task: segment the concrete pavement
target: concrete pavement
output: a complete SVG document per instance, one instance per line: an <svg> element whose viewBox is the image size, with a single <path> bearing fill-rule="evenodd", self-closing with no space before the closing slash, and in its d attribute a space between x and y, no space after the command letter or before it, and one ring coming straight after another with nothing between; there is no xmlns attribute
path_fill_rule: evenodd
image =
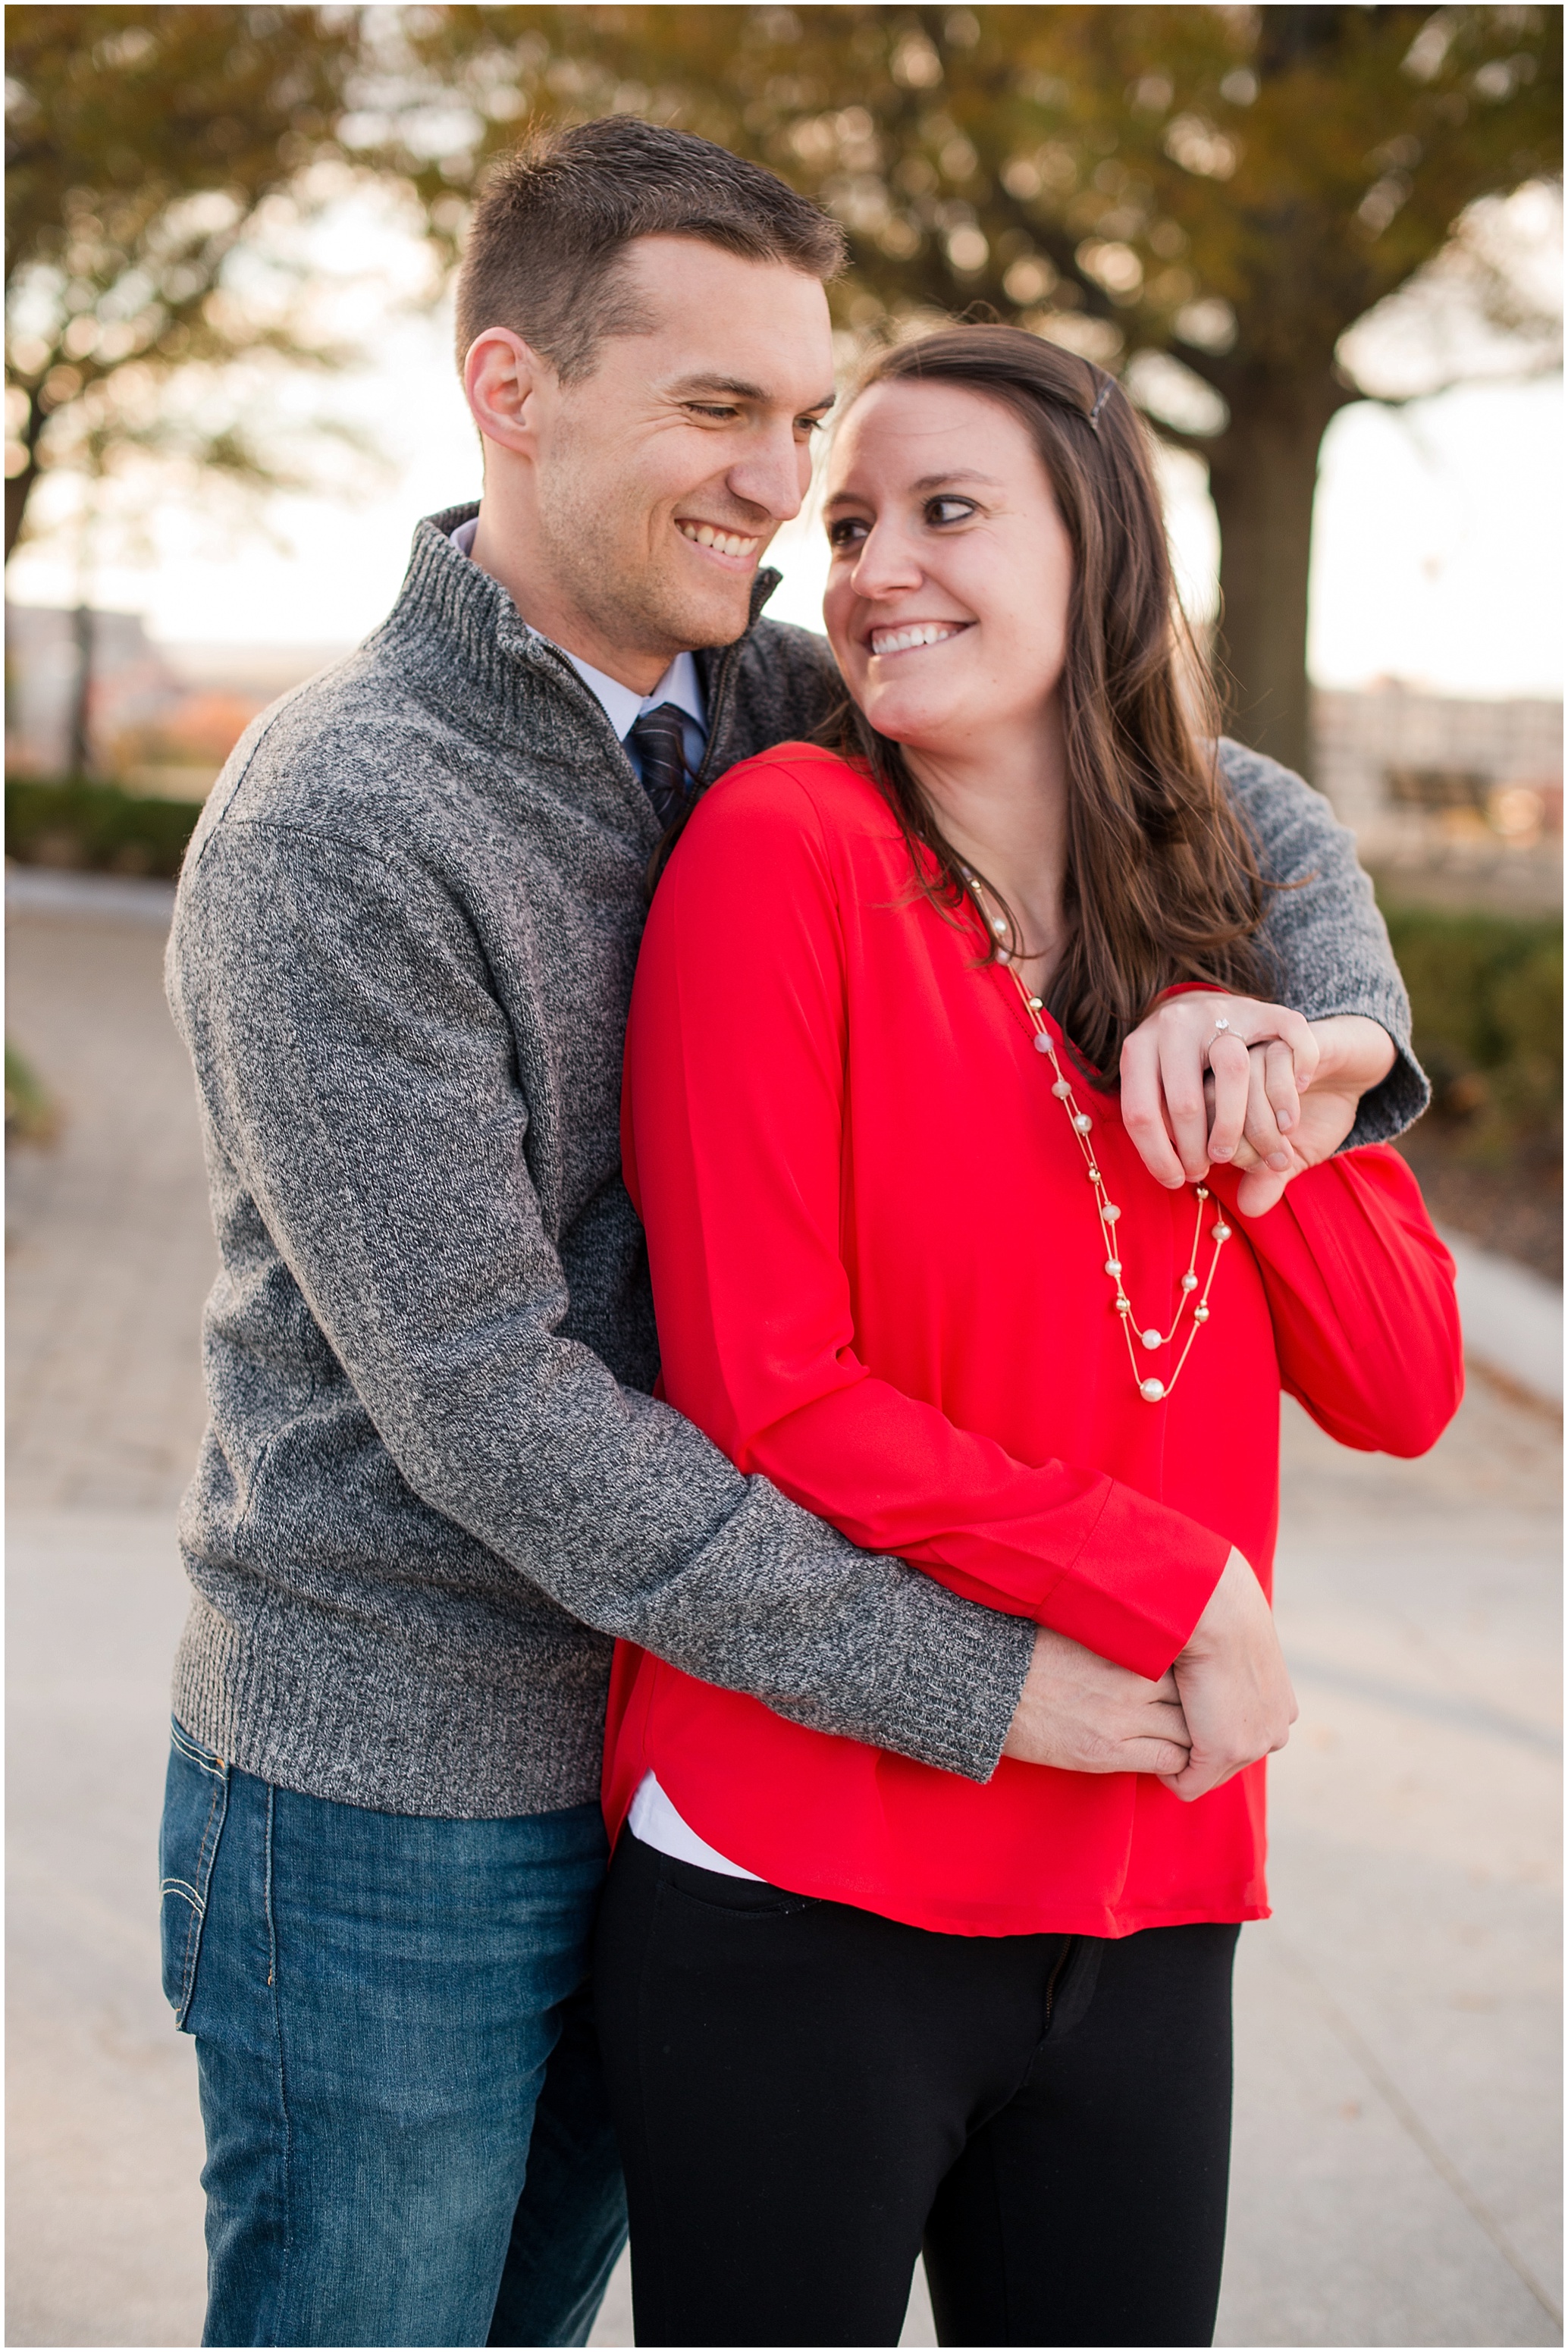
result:
<svg viewBox="0 0 1568 2352"><path fill-rule="evenodd" d="M1527 1266L1506 1260L1448 1230L1443 1235L1456 1261L1458 1295L1468 1358L1560 1409L1563 1399L1563 1299L1562 1288Z"/></svg>
<svg viewBox="0 0 1568 2352"><path fill-rule="evenodd" d="M101 905L84 877L26 876L77 893L62 911L7 897L7 1030L64 1108L64 1134L54 1150L20 1150L8 1155L6 1226L7 1481L10 1507L171 1511L189 1476L205 1417L196 1351L200 1310L216 1263L189 1066L163 999L161 972L170 894L155 884L108 883Z"/></svg>
<svg viewBox="0 0 1568 2352"><path fill-rule="evenodd" d="M1419 1465L1342 1454L1289 1408L1279 1606L1303 1717L1273 1776L1273 1922L1246 1931L1238 1980L1237 2126L1232 2228L1219 2340L1227 2345L1505 2345L1557 2343L1558 1431L1552 1419L1478 1381L1452 1433ZM77 892L13 911L10 1028L68 1111L58 1150L14 1156L10 1203L10 2343L41 2345L195 2344L202 2308L200 2137L190 2043L174 2032L158 1987L154 1840L163 1764L168 1664L184 1602L170 1522L202 1422L195 1334L212 1260L187 1073L161 1003L157 909L145 893L114 909ZM593 2341L631 2342L624 2265ZM935 2341L918 2286L903 2341Z"/></svg>

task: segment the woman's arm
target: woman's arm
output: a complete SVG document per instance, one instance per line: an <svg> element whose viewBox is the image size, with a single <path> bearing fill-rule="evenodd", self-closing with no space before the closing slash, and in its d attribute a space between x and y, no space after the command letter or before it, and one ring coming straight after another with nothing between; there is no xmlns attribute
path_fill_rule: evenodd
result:
<svg viewBox="0 0 1568 2352"><path fill-rule="evenodd" d="M1247 1215L1244 1178L1215 1169L1209 1181L1217 1196L1238 1210L1263 1279L1276 1333L1283 1385L1334 1439L1351 1447L1411 1457L1430 1448L1451 1419L1463 1393L1462 1349L1451 1259L1430 1225L1414 1175L1395 1152L1379 1145L1336 1157L1296 1177L1280 1202L1261 1217Z"/></svg>
<svg viewBox="0 0 1568 2352"><path fill-rule="evenodd" d="M899 1554L959 1592L1042 1622L1148 1678L1163 1674L1199 1619L1231 1549L1226 1538L1101 1473L1058 1461L1031 1465L871 1374L857 1355L848 1278L840 1254L846 1022L841 929L824 834L810 794L773 760L738 772L699 809L659 887L644 942L628 1038L625 1127L626 1172L647 1231L667 1395L743 1469L759 1472L864 1548Z"/></svg>

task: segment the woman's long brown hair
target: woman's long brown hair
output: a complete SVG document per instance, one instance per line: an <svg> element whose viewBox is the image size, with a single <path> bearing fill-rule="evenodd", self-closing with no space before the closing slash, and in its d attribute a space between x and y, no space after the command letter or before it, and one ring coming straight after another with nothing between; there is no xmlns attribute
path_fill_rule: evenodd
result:
<svg viewBox="0 0 1568 2352"><path fill-rule="evenodd" d="M1258 938L1266 886L1217 770L1217 715L1211 684L1179 608L1145 431L1121 387L1088 362L1018 329L980 325L942 330L880 352L865 371L852 397L887 382L956 384L997 403L1020 419L1037 446L1073 549L1073 582L1060 693L1068 765L1067 944L1045 1000L1089 1070L1114 1085L1122 1042L1173 982L1200 981L1250 993L1264 987L1268 965ZM868 762L910 842L919 887L951 921L969 920L963 867L898 744L878 734L851 703L836 722L838 749ZM1015 952L1024 945L1006 901L986 882L1009 927L999 943ZM1200 733L1184 708L1182 660Z"/></svg>

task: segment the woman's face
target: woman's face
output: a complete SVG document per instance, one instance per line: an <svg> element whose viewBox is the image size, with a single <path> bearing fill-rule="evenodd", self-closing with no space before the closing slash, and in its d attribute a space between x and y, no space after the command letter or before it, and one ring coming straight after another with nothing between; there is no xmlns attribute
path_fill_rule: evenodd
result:
<svg viewBox="0 0 1568 2352"><path fill-rule="evenodd" d="M879 732L914 750L940 754L973 751L982 740L1042 724L1063 672L1072 575L1072 551L1043 462L1026 428L1007 408L970 389L895 381L873 386L855 404L835 437L824 509L833 555L824 614L835 654L854 699Z"/></svg>

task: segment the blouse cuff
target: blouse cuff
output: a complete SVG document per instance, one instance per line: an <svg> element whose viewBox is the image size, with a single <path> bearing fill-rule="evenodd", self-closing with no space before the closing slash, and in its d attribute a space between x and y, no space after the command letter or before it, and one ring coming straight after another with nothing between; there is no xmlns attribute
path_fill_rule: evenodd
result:
<svg viewBox="0 0 1568 2352"><path fill-rule="evenodd" d="M1229 1539L1120 1482L1113 1482L1093 1534L1072 1566L1051 1589L1039 1612L1043 1622L1089 1649L1152 1681L1163 1675L1185 1646L1207 1604L1232 1549Z"/></svg>

